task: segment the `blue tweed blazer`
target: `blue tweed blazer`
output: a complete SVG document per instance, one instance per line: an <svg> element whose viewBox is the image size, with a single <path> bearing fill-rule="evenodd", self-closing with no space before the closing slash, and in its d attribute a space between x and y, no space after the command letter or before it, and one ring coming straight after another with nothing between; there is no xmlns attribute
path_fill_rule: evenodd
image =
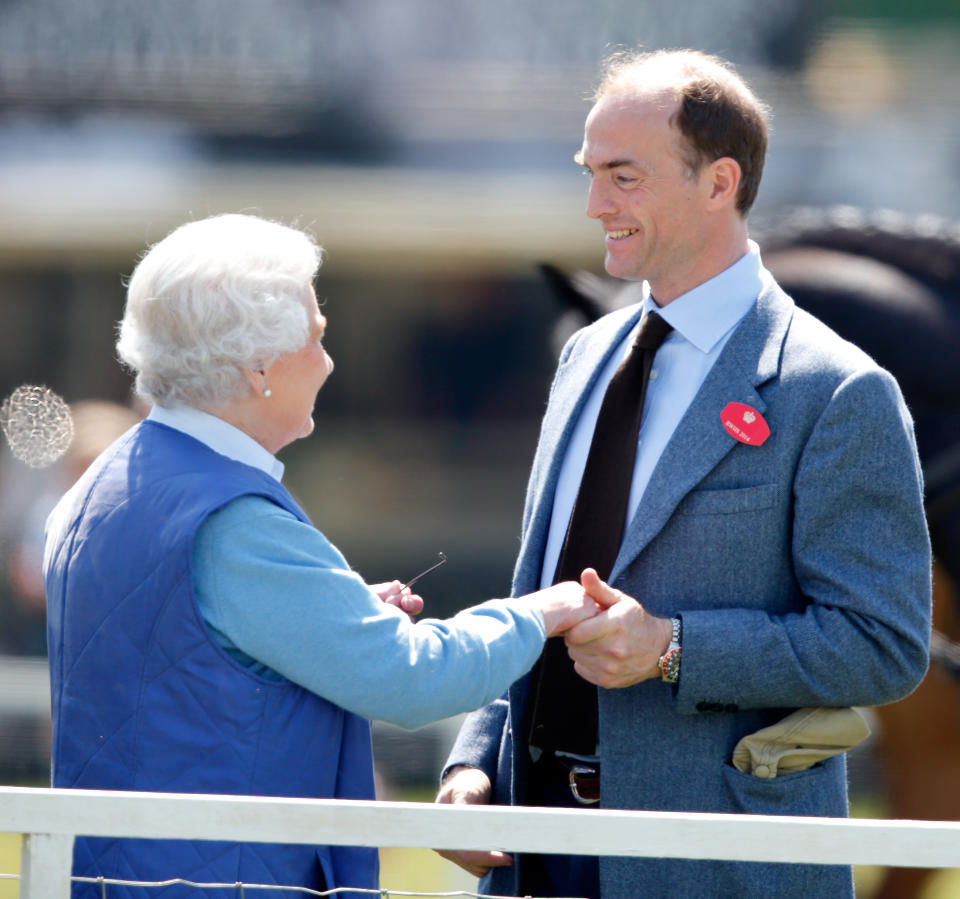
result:
<svg viewBox="0 0 960 899"><path fill-rule="evenodd" d="M683 618L683 660L678 687L651 680L623 689L599 689L599 735L602 760L602 805L607 808L839 816L847 814L845 757L837 756L804 771L766 780L735 770L730 757L738 739L804 706L868 706L896 701L916 687L927 669L931 603L931 563L912 420L893 377L774 287L765 290L729 340L662 454L624 539L609 581L657 615ZM606 359L642 314L637 305L611 313L574 335L562 351L531 472L513 589L519 595L537 588L559 468L583 402ZM847 867L603 857L599 871L605 899L644 897L852 897L852 875ZM482 767L494 783L494 803L523 804L529 757L522 730L527 683L524 677L505 697L468 717L447 762ZM762 413L772 433L760 446L739 443L721 425L721 411L732 401L745 403ZM516 894L516 866L494 870L481 889L493 894Z"/></svg>

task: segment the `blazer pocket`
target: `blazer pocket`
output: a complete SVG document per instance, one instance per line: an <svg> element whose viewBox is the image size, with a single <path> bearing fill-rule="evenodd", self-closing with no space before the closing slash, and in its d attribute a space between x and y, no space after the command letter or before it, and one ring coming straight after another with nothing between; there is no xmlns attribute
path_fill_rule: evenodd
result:
<svg viewBox="0 0 960 899"><path fill-rule="evenodd" d="M742 772L727 763L723 767L723 780L733 808L738 813L769 815L844 816L846 812L844 784L846 771L841 758L833 757L801 771L767 779Z"/></svg>
<svg viewBox="0 0 960 899"><path fill-rule="evenodd" d="M732 755L732 763L739 771L763 778L780 776L804 770L827 758L848 751L870 736L870 729L861 714L852 707L803 707L776 722L744 737L737 743Z"/></svg>
<svg viewBox="0 0 960 899"><path fill-rule="evenodd" d="M691 491L684 499L677 510L677 514L706 515L731 514L761 510L771 508L775 505L779 489L777 485L772 484L750 487L727 489L703 489Z"/></svg>

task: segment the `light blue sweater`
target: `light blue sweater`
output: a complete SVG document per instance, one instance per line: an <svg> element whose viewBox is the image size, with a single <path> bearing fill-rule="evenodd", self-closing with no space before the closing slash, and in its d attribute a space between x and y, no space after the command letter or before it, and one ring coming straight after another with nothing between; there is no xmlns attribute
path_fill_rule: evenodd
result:
<svg viewBox="0 0 960 899"><path fill-rule="evenodd" d="M533 665L541 652L546 635L541 613L522 600L491 600L446 620L426 619L413 623L404 612L379 600L324 535L264 498L245 495L208 517L197 533L193 549L194 587L201 613L221 644L236 660L266 676L282 676L357 714L412 728L492 702Z"/></svg>

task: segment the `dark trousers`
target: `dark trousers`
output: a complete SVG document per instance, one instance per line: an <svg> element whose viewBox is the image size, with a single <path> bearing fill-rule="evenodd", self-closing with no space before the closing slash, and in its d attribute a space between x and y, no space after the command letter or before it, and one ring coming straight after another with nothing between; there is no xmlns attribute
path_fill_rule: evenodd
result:
<svg viewBox="0 0 960 899"><path fill-rule="evenodd" d="M519 895L539 897L576 897L580 899L600 899L598 861L597 856L556 855L552 854L542 855L522 854L519 859L520 881ZM528 803L533 806L587 809L597 807L583 805L577 802L561 769L554 760L545 758L532 766Z"/></svg>

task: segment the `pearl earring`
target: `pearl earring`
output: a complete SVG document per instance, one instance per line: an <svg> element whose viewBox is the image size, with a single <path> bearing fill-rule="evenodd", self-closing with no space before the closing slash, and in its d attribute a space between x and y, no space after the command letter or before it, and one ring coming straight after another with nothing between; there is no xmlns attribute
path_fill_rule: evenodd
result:
<svg viewBox="0 0 960 899"><path fill-rule="evenodd" d="M266 388L263 394L264 398L268 398L272 396L272 391L270 388Z"/></svg>

